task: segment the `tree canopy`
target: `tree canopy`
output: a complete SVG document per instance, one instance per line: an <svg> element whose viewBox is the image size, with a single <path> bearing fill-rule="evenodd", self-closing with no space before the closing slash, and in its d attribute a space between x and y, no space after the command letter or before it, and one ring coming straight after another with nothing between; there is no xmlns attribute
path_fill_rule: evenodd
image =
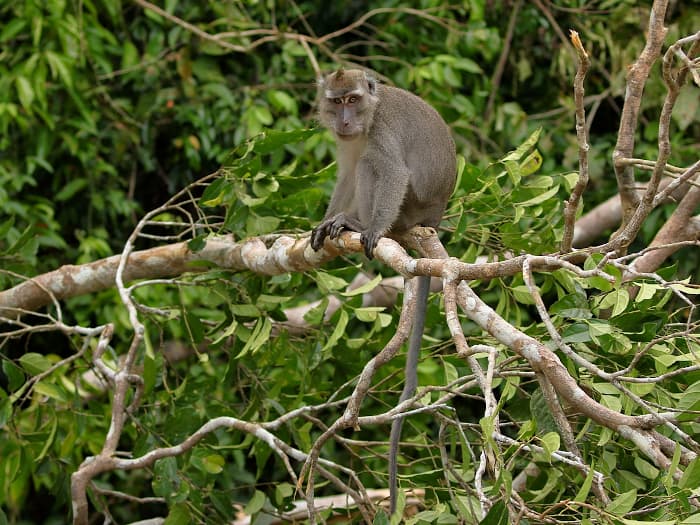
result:
<svg viewBox="0 0 700 525"><path fill-rule="evenodd" d="M700 13L697 2L543 1L397 2L232 2L83 0L78 2L28 0L0 6L0 523L269 523L273 522L434 523L699 523L700 345L697 313L700 143ZM439 232L418 228L403 237L381 240L372 262L363 257L358 235L347 232L317 253L308 246L308 232L321 219L336 178L331 135L315 126L315 77L340 65L372 69L382 81L416 92L438 110L451 127L458 149L458 182ZM402 404L403 343L411 325L411 276L432 275L435 287L428 309L417 395ZM399 414L405 418L400 464L400 516L386 513L388 429Z"/></svg>

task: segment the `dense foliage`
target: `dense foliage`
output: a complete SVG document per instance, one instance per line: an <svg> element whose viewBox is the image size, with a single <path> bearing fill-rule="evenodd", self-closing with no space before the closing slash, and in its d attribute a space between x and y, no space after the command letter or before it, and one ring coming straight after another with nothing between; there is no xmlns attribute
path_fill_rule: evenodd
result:
<svg viewBox="0 0 700 525"><path fill-rule="evenodd" d="M341 60L373 68L387 81L415 91L435 106L451 126L462 158L460 178L444 224L444 240L450 254L470 263L483 255L556 252L562 229L562 204L576 181L577 149L571 87L577 64L561 30L576 28L594 61L586 83L591 134L591 182L584 198L586 209L616 192L611 159L627 67L643 48L648 9L633 2L523 2L472 0L456 7L425 0L418 10L399 7L399 2L164 2L165 16L146 2L30 0L0 6L0 290L46 271L119 253L141 216L196 180L221 168L217 177L181 196L182 210L168 209L153 219L160 239L186 213L201 213L200 230L172 235L197 249L211 233L230 233L238 240L279 231L306 232L321 218L335 176L330 136L313 128L314 69L303 41L280 33L313 35L308 44L325 71ZM335 261L316 271L271 277L215 269L138 289L146 335L142 358L143 400L121 437L120 448L138 456L158 446L176 445L211 418L228 415L251 421L270 421L292 410L344 398L363 366L394 333L397 310L363 306L361 294L343 292L361 267L379 274L387 271L380 263L353 258ZM110 399L101 382L89 373L96 340L72 327L116 324L110 359L115 367L131 337L129 318L113 290L68 300L26 320L39 328L0 342L0 523L63 523L70 514L70 476L87 456L99 453L109 426ZM531 508L563 521L626 523L683 519L694 514L700 470L696 459L679 480L656 467L629 442L582 418L573 420L584 460L605 475L612 502L605 507L590 494L592 481L570 464L551 461L559 441L532 374L523 362L513 359L496 381L501 412L511 438L542 447L530 455L514 444L493 460L503 469L486 491L497 502L484 522L503 524L513 473L534 462L540 470L520 495ZM623 370L643 347L635 375L665 376L663 381L632 384L630 392L652 405L688 411L681 429L697 435L696 411L700 405L700 371L673 375L674 370L698 363L697 330L686 330L698 314L673 291L648 280L636 296L621 287L621 269L609 266L615 285L595 277L579 278L561 270L539 276L537 284L565 341L607 370ZM159 460L152 469L117 472L97 478L90 503L118 524L152 516L169 516L168 523L230 523L239 503L252 515L264 508L283 510L299 497L282 460L252 435L221 430L181 457ZM477 387L465 389L443 416L464 423L459 432L430 412L406 419L404 487L424 488L427 508L415 520L422 523L478 523L478 502L467 486L474 476L477 446L489 433ZM326 446L323 457L355 469L367 487L386 487L386 426L366 427ZM437 298L430 303L420 384L443 385L472 378L470 369L454 354ZM543 342L549 338L521 276L474 283L481 297L506 319ZM700 106L697 88L687 86L675 109L672 164L684 165L697 160ZM653 74L645 95L636 156L654 158L664 88L658 73ZM282 441L308 451L324 425L338 417L343 407L327 406L276 430ZM376 414L394 405L402 385L400 361L381 369L363 411ZM562 358L572 375L604 405L633 414L634 399ZM659 273L691 298L697 290L680 281L698 282L698 251L681 251ZM678 2L668 18L669 43L700 28L698 3ZM312 330L302 334L277 329L286 309L319 299L321 303L304 316ZM254 47L256 35L222 40L242 47L229 49L179 20L212 34L267 28L272 36ZM646 246L669 213L660 207L645 224L637 246ZM496 344L470 321L462 319L470 344ZM455 495L447 490L439 451L451 454ZM328 41L319 38L347 27L369 12L367 22ZM341 297L342 307L324 321L329 294ZM318 484L318 495L336 493L335 486ZM122 491L147 501L121 499L111 491ZM142 234L139 249L158 242Z"/></svg>

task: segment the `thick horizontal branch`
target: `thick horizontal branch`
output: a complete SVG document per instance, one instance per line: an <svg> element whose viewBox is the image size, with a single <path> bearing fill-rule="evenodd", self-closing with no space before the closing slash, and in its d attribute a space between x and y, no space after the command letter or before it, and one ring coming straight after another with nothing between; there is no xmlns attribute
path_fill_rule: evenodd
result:
<svg viewBox="0 0 700 525"><path fill-rule="evenodd" d="M238 270L249 269L258 273L272 275L294 270L301 271L315 267L333 256L325 252L321 255L313 252L305 255L304 251L308 243L307 239L300 239L284 236L278 238L269 250L261 239L252 239L238 244L229 237L210 238L202 250L195 252L189 249L186 241L131 253L123 277L126 282L142 279L171 278L190 272L198 272L207 268L200 263L208 262L223 268ZM0 292L0 315L8 316L25 311L34 311L50 303L52 298L61 300L76 296L98 292L115 286L115 277L122 255L117 255L82 265L68 265L30 279L10 289Z"/></svg>
<svg viewBox="0 0 700 525"><path fill-rule="evenodd" d="M141 279L172 278L188 272L200 272L207 268L202 263L210 263L221 268L237 271L249 270L257 274L270 275L311 270L342 253L363 251L359 234L347 232L334 241L327 240L323 249L316 253L309 245L309 238L280 235L268 243L259 237L236 243L231 237L215 237L208 239L203 249L196 252L190 250L185 242L132 252L122 277L125 282ZM122 255L117 255L82 265L66 265L56 270L32 278L12 288L0 292L0 316L12 317L41 308L53 301L93 293L114 287L116 274ZM412 259L394 239L382 238L375 252L375 257L390 266L399 273L406 276L421 275L442 276L446 260L434 259ZM490 279L518 274L522 268L524 256L500 262L478 264L458 263L459 279ZM417 238L423 228L415 228Z"/></svg>

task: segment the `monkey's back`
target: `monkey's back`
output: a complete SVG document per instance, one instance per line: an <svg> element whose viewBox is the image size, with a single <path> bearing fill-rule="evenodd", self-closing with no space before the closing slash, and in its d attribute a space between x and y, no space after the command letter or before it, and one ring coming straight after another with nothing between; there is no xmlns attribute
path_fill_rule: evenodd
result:
<svg viewBox="0 0 700 525"><path fill-rule="evenodd" d="M437 226L441 219L448 200L454 188L456 177L456 155L455 144L448 126L436 110L421 98L405 90L379 84L377 93L379 100L375 111L373 125L369 133L370 143L391 144L394 148L386 148L386 151L400 151L401 157L395 162L402 162L408 170L410 179L408 189L403 201L402 210L392 230L406 230L416 225Z"/></svg>

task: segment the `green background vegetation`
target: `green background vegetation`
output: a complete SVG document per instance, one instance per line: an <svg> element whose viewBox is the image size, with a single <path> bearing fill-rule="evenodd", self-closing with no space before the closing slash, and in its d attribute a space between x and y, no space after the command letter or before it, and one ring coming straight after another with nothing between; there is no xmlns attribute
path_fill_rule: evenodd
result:
<svg viewBox="0 0 700 525"><path fill-rule="evenodd" d="M272 135L269 130L294 131L314 127L314 71L301 43L276 38L246 53L227 50L130 1L31 1L2 3L0 10L0 269L0 290L64 264L78 264L118 253L140 217L192 182L224 166L219 184L209 186L204 210L226 218L215 231L231 232L238 239L275 231L306 232L321 218L334 182L331 139L326 132ZM616 193L611 161L628 66L642 49L649 6L621 1L522 3L510 42L505 37L515 2L474 0L450 7L427 0L418 6L441 22L406 12L379 12L362 27L323 44L337 55L378 71L385 80L420 94L443 114L467 163L445 221L447 250L466 261L504 251L540 254L556 251L561 232L562 203L575 179L578 155L574 128L572 84L577 61L559 31L578 30L593 62L585 85L591 121L591 182L584 196L586 209ZM173 312L169 319L147 315L148 347L143 358L145 401L124 434L121 448L140 454L154 447L178 443L206 420L223 414L265 422L297 407L325 402L333 392L348 395L347 383L392 335L397 313L363 308L359 297L350 298L327 325L319 308L307 317L314 327L310 334L269 337L272 319L282 319L284 309L343 289L365 261L354 257L309 273L268 278L246 273L211 272L189 279L190 286L149 286L140 291L141 302ZM69 477L85 457L100 451L109 420L109 396L78 381L91 362L80 358L26 389L28 379L81 348L79 336L48 332L0 342L0 523L64 523L70 513ZM282 509L296 496L282 464L263 443L237 433L221 431L182 457L159 461L153 470L116 473L99 480L100 486L141 496L161 496L167 503L137 504L96 496L92 502L99 508L108 500L116 523L170 513L171 523L223 523L233 518L233 503L275 506ZM624 368L637 347L683 323L687 313L668 292L654 289L634 300L603 283L578 281L561 271L539 277L538 284L567 341L581 345L609 369ZM626 441L582 420L577 428L584 458L609 477L605 483L618 503L612 514L650 508L635 519L654 521L691 515L687 500L698 479L698 466L676 484ZM345 27L373 8L396 6L398 2L207 2L165 1L165 10L211 34L266 27L321 36ZM469 511L451 507L433 444L437 431L433 418L416 416L405 427L404 438L417 444L406 452L416 462L403 486L429 487L427 524ZM535 380L512 376L499 387L513 436L525 441L544 435L549 423L533 396ZM520 277L483 282L477 293L503 316L533 336L547 339ZM470 371L452 351L436 298L428 308L429 346L420 365L421 384L441 384ZM64 301L66 324L116 324L115 348L129 343L129 324L114 290ZM562 499L580 497L584 480L579 471L541 458L542 471L522 497L541 512ZM700 106L696 88L682 92L673 120L671 164L682 166L697 159ZM366 486L386 486L382 446L328 447L323 455L359 470ZM638 367L638 373L659 374L687 364L700 349L694 340L674 336L656 346ZM658 116L665 91L656 65L645 94L636 157L655 157ZM700 402L697 371L637 391L662 405L690 409ZM700 3L678 2L668 18L667 44L700 28ZM367 402L367 414L381 411L396 402L402 364L396 361L380 371L378 395ZM311 419L281 428L278 437L306 451L319 431ZM697 251L680 251L663 275L697 280ZM466 437L479 443L482 403L465 397L455 407L461 420L475 424ZM619 410L628 401L612 386L580 378L599 400ZM170 364L159 349L172 340L200 351ZM646 224L636 247L647 245L667 214L661 207ZM593 519L590 507L558 507L552 515L569 520ZM473 462L454 431L448 437L465 473L473 471ZM367 428L346 438L385 441L387 428ZM503 460L517 470L528 462L506 448ZM465 320L465 332L477 342L493 343ZM323 71L338 65L312 44ZM509 48L500 79L493 80L506 41ZM496 481L491 495L496 499L508 480ZM615 313L608 320L596 319L601 308ZM326 412L315 416L330 423L338 414ZM318 494L333 493L333 487L318 486ZM685 430L696 434L698 425L688 421ZM518 156L498 160L521 145ZM249 138L259 145L245 154ZM376 261L368 268L386 273Z"/></svg>

